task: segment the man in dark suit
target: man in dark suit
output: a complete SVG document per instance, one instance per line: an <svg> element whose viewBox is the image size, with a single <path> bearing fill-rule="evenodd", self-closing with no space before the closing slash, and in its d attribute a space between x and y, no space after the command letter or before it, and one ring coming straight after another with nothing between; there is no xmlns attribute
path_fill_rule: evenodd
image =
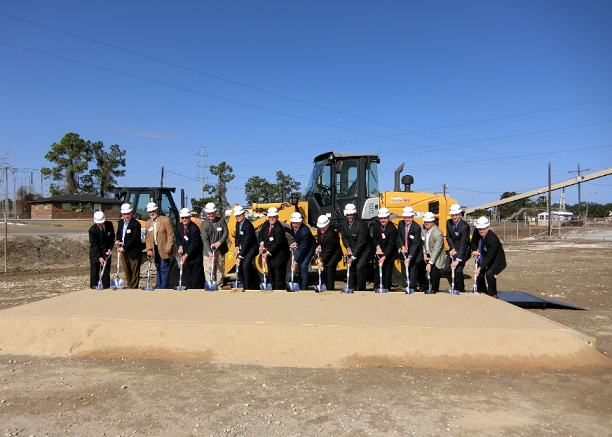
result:
<svg viewBox="0 0 612 437"><path fill-rule="evenodd" d="M367 224L357 218L357 211L354 204L347 204L344 210L344 214L347 220L340 223L340 230L342 237L342 241L347 251L348 263L350 270L350 281L354 286L355 290L366 290L366 279L373 252L373 248Z"/></svg>
<svg viewBox="0 0 612 437"><path fill-rule="evenodd" d="M248 289L259 289L257 282L258 277L252 265L253 260L258 252L258 248L257 239L254 228L250 221L246 219L244 208L238 205L234 209L233 213L237 221L235 239L235 247L236 263L239 281L243 284L243 288Z"/></svg>
<svg viewBox="0 0 612 437"><path fill-rule="evenodd" d="M266 260L267 272L269 277L268 281L276 291L285 289L286 269L290 254L289 244L283 227L278 220L278 209L275 207L270 207L267 213L268 221L264 223L258 234L259 248L262 258Z"/></svg>
<svg viewBox="0 0 612 437"><path fill-rule="evenodd" d="M462 210L459 204L453 204L450 208L449 213L452 219L448 219L446 225L446 240L450 249L449 255L446 259L444 270L445 275L452 286L452 269L455 268L455 289L461 292L465 292L464 277L463 271L466 262L470 257L470 230L469 226L465 221L461 219Z"/></svg>
<svg viewBox="0 0 612 437"><path fill-rule="evenodd" d="M200 230L196 224L191 221L191 212L188 208L184 208L179 211L180 222L175 233L175 242L183 264L183 285L188 288L195 289L204 289L203 251L203 245Z"/></svg>
<svg viewBox="0 0 612 437"><path fill-rule="evenodd" d="M408 206L402 210L403 220L398 223L398 239L397 243L405 257L402 261L402 275L404 287L408 285L406 279L406 269L407 267L410 283L410 290L413 291L417 288L418 274L418 265L423 263L423 242L421 236L421 226L414 222L414 211L412 207Z"/></svg>
<svg viewBox="0 0 612 437"><path fill-rule="evenodd" d="M390 212L388 208L382 206L378 213L378 221L373 224L373 239L375 247L376 262L382 267L382 286L387 290L391 288L392 282L393 264L397 254L397 242L398 236L397 229L394 224L389 220ZM375 288L380 286L380 268L376 270Z"/></svg>
<svg viewBox="0 0 612 437"><path fill-rule="evenodd" d="M90 254L90 287L98 287L100 269L105 264L102 280L102 285L105 289L110 287L111 256L115 237L114 227L112 223L106 220L105 214L101 211L95 211L93 218L94 223L89 230Z"/></svg>
<svg viewBox="0 0 612 437"><path fill-rule="evenodd" d="M118 252L121 253L122 264L126 273L126 281L127 288L139 288L140 271L142 250L141 237L141 226L139 221L133 218L133 211L130 203L124 203L121 208L122 219L119 220L115 243L118 247Z"/></svg>
<svg viewBox="0 0 612 437"><path fill-rule="evenodd" d="M316 251L319 255L320 261L318 264L319 269L323 268L324 284L328 291L335 289L335 278L338 263L342 257L342 251L339 237L337 231L330 227L330 219L325 215L321 215L317 221L317 246Z"/></svg>
<svg viewBox="0 0 612 437"><path fill-rule="evenodd" d="M294 261L291 267L294 271L299 265L299 278L300 290L308 290L308 267L316 249L315 239L311 232L309 227L303 223L302 215L298 212L293 212L290 218L293 231L293 242L290 248L294 250Z"/></svg>
<svg viewBox="0 0 612 437"><path fill-rule="evenodd" d="M480 217L476 222L474 231L471 242L472 254L478 258L478 267L475 273L477 278L477 288L480 293L484 292L493 297L498 298L496 282L496 276L504 270L506 266L505 252L499 239L490 229L490 222L488 218L484 217Z"/></svg>

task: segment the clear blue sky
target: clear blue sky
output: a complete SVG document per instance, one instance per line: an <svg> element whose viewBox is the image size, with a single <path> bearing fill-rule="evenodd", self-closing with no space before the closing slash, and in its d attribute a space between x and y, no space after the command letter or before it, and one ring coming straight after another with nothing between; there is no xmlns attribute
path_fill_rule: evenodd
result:
<svg viewBox="0 0 612 437"><path fill-rule="evenodd" d="M228 193L230 203L244 203L244 183L255 174L273 182L279 169L307 185L314 155L328 151L377 153L381 156L380 183L382 190L393 189L393 172L402 162L415 179L415 191L441 191L444 183L463 206L474 206L497 199L506 191L525 191L546 185L548 162L552 162L553 183L569 179L579 163L589 173L612 166L612 1L307 1L203 1L171 2L151 1L61 2L4 0L0 5L0 156L10 147L10 165L32 170L49 165L43 155L68 132L75 132L85 139L118 145L127 151L127 175L118 185L159 185L161 166L166 167L165 185L185 189L188 197L200 197L200 149L205 147L205 167L227 161L236 176ZM583 184L583 201L612 202L612 176ZM567 189L567 203L577 203L577 188ZM39 190L39 172L35 172L35 186Z"/></svg>

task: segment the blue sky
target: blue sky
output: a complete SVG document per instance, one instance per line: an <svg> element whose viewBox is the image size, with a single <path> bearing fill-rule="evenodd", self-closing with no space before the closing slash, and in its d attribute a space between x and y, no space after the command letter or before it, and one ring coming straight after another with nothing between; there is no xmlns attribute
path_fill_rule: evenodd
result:
<svg viewBox="0 0 612 437"><path fill-rule="evenodd" d="M137 186L158 185L162 165L166 171L164 185L184 188L188 197L200 197L200 149L205 147L205 167L227 161L236 176L228 192L229 203L244 203L244 184L251 175L273 180L280 169L306 185L314 156L327 151L380 154L380 185L383 190L393 189L393 172L402 162L415 179L414 190L438 192L448 183L451 196L469 207L498 199L504 191L525 191L547 185L548 162L552 163L553 183L569 179L578 165L592 173L612 166L612 1L475 1L471 2L363 1L168 2L154 1L61 2L4 0L0 5L0 155L10 148L10 165L24 170L49 166L43 155L68 132L75 132L85 139L118 145L127 151L127 174L118 184ZM612 176L583 184L583 201L612 202ZM577 203L576 187L566 190L567 203ZM39 172L34 172L35 186L39 190ZM206 171L204 183L215 182Z"/></svg>

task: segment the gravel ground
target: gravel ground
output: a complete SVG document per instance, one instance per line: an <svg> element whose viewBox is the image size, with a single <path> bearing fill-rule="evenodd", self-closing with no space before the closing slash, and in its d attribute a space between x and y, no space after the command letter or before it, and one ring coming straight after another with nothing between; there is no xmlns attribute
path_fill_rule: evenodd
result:
<svg viewBox="0 0 612 437"><path fill-rule="evenodd" d="M548 371L544 372L464 372L392 367L329 369L273 368L202 363L186 364L152 360L85 358L58 358L0 355L0 431L6 436L76 435L81 436L173 435L188 436L307 436L314 435L385 436L389 435L510 436L605 436L612 435L612 370L593 372ZM584 311L546 309L530 311L596 337L598 351L612 355L611 287L612 275L612 242L549 239L505 243L509 266L499 277L500 288L546 295L588 308ZM0 307L4 308L50 297L86 286L88 282L88 266L61 268L61 256L53 260L54 240L49 244L34 243L40 250L40 258L49 261L33 269L30 262L17 271L0 277Z"/></svg>

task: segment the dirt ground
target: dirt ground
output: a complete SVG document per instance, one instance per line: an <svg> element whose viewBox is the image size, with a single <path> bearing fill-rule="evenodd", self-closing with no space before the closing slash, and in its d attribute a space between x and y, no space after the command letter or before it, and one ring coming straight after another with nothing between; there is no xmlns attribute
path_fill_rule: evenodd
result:
<svg viewBox="0 0 612 437"><path fill-rule="evenodd" d="M534 372L464 372L394 367L327 369L272 368L209 363L191 364L124 358L55 358L0 355L0 435L13 436L77 435L82 436L170 435L185 436L308 436L312 435L387 436L419 435L494 436L603 436L612 435L612 370L592 372L558 371ZM612 266L612 241L569 239L515 240L504 244L509 264L498 280L501 290L519 290L549 296L584 307L589 311L547 309L530 311L595 337L600 353L612 355ZM12 273L0 275L0 309L70 292L88 285L86 240L77 236L50 236L9 241L10 248L19 244L17 252L11 252Z"/></svg>

